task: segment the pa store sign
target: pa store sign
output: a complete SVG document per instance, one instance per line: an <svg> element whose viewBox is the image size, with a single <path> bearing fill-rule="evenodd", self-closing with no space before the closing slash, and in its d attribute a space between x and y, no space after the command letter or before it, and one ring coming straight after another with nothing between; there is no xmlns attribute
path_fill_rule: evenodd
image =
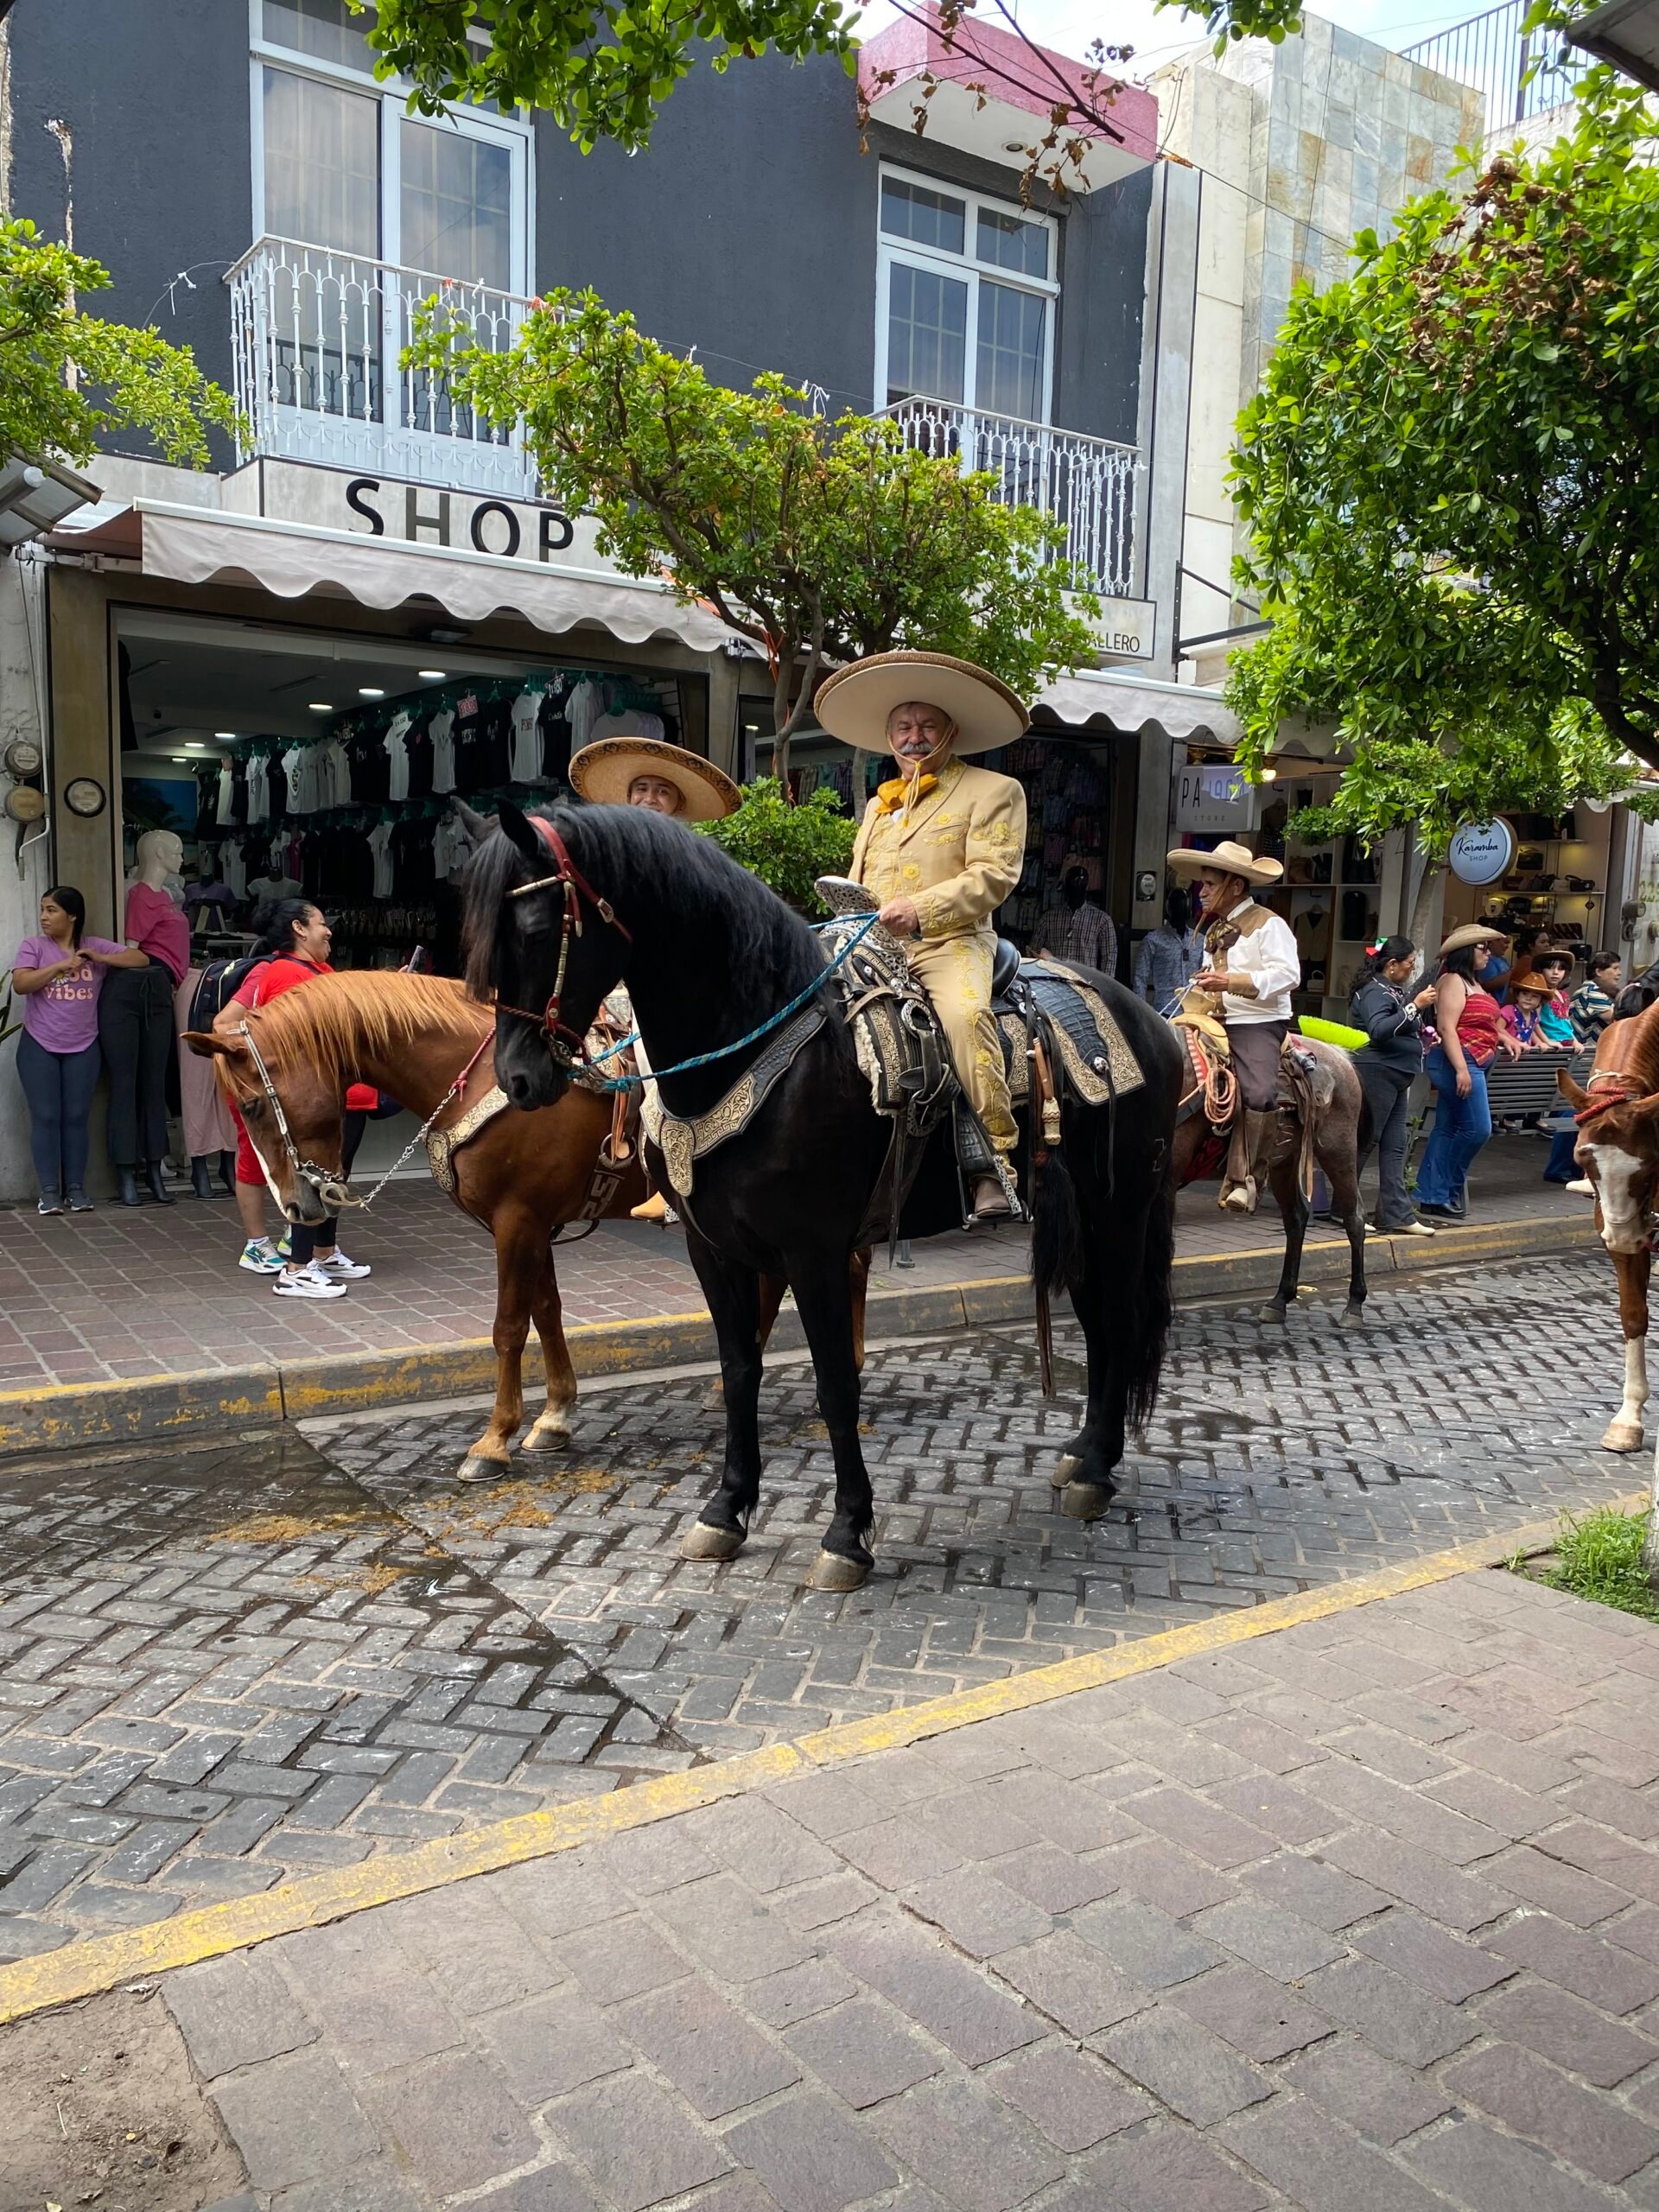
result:
<svg viewBox="0 0 1659 2212"><path fill-rule="evenodd" d="M553 562L569 552L576 543L576 525L572 518L557 507L536 505L403 483L386 485L382 480L359 476L346 480L345 503L373 537L391 537L411 543L473 551L503 558Z"/></svg>
<svg viewBox="0 0 1659 2212"><path fill-rule="evenodd" d="M1177 832L1201 834L1252 827L1254 794L1241 769L1225 763L1191 765L1175 770L1173 811Z"/></svg>
<svg viewBox="0 0 1659 2212"><path fill-rule="evenodd" d="M1514 831L1508 822L1501 817L1489 823L1465 826L1452 838L1447 861L1452 874L1460 880L1472 886L1487 886L1500 880L1512 868L1516 849Z"/></svg>

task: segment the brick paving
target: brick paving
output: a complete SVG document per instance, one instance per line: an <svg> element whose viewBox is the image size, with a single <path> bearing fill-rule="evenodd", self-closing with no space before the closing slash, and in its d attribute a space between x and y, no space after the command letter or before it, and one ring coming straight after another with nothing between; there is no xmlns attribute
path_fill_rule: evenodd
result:
<svg viewBox="0 0 1659 2212"><path fill-rule="evenodd" d="M1659 1631L1515 1577L1485 1572L823 1771L168 1975L161 1992L248 2173L241 2207L402 2212L463 2202L512 2212L1592 2212L1659 2204L1659 1734L1652 1713Z"/></svg>
<svg viewBox="0 0 1659 2212"><path fill-rule="evenodd" d="M1314 1301L1283 1332L1263 1332L1249 1308L1193 1308L1179 1316L1163 1401L1113 1514L1086 1527L1056 1513L1046 1473L1077 1421L1077 1337L1061 1329L1058 1401L1041 1403L1032 1346L1007 1329L876 1348L867 1370L864 1420L880 1512L877 1576L842 1599L801 1588L829 1510L830 1455L804 1361L774 1362L762 1398L767 1484L747 1553L728 1567L681 1563L674 1547L715 1478L722 1425L709 1376L688 1371L585 1388L572 1452L503 1486L467 1490L453 1480L476 1416L439 1411L7 1465L0 1482L0 1956L26 1955L637 1778L713 1759L1444 1548L1628 1489L1630 1466L1595 1451L1617 1366L1616 1325L1600 1255L1389 1281L1361 1333L1338 1329L1332 1301ZM872 1823L858 1847L868 1878L949 1877L970 1831L1022 1838L1033 1909L1081 1904L1058 1797L1040 1822L963 1803L921 1856L913 1827ZM1512 1363L1545 1313L1590 1317L1548 1393L1513 1386ZM1484 1384L1440 1416L1420 1389L1427 1345ZM1411 1678L1376 1658L1357 1711L1395 1729ZM1143 1808L1141 1827L1186 1843L1193 1808L1179 1794ZM1279 1743L1270 1713L1249 1717L1241 1753L1269 1767ZM1270 1815L1287 1844L1301 1842L1300 1804L1284 1796ZM963 1939L987 1926L982 1898L953 1905ZM1285 1682L1287 1719L1323 1675L1315 1668ZM1127 1739L1158 1748L1163 1719L1149 1706ZM1140 1854L1198 1873L1198 1863L1143 1840ZM1378 1792L1404 1789L1419 1778L1398 1758ZM1269 1817L1223 1794L1217 1801L1236 1821ZM1556 1910L1548 1871L1534 1870L1541 1905ZM1488 1814L1448 1803L1447 1829Z"/></svg>
<svg viewBox="0 0 1659 2212"><path fill-rule="evenodd" d="M41 1218L30 1208L0 1209L0 1394L57 1382L74 1383L219 1371L260 1363L411 1349L488 1337L494 1309L494 1251L486 1236L421 1174L391 1184L370 1213L346 1220L346 1249L375 1269L342 1300L300 1307L272 1298L268 1281L236 1268L241 1237L230 1199L130 1211L104 1204L90 1215ZM567 1326L703 1311L702 1297L678 1236L633 1224L612 1224L566 1249L558 1263ZM1547 1151L1535 1139L1496 1138L1473 1178L1478 1220L1583 1218L1586 1203L1539 1180ZM913 1268L876 1271L877 1292L1025 1274L1025 1240L1007 1235L944 1236L915 1247ZM1219 1214L1212 1185L1181 1195L1177 1248L1181 1253L1236 1252L1279 1243L1276 1214L1240 1222ZM1332 1242L1333 1232L1316 1224L1309 1244Z"/></svg>

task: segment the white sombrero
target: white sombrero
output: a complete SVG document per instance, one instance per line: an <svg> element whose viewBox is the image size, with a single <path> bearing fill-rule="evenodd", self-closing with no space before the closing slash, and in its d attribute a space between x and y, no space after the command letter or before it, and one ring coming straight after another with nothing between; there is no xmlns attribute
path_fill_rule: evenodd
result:
<svg viewBox="0 0 1659 2212"><path fill-rule="evenodd" d="M572 757L567 772L570 784L582 798L598 804L626 804L631 784L642 775L652 775L672 784L680 793L683 804L677 819L693 822L718 819L734 813L741 804L741 792L733 779L702 757L663 741L632 736L618 736L592 742Z"/></svg>
<svg viewBox="0 0 1659 2212"><path fill-rule="evenodd" d="M867 658L832 674L818 690L813 709L820 726L832 736L869 753L887 751L887 721L894 708L912 702L931 704L950 717L958 729L952 750L960 756L988 752L1022 738L1030 722L1027 709L1011 689L990 673L955 656L919 651L898 651Z"/></svg>
<svg viewBox="0 0 1659 2212"><path fill-rule="evenodd" d="M1283 874L1283 866L1279 861L1255 855L1238 842L1228 839L1209 851L1184 848L1173 849L1166 855L1166 865L1172 874L1183 876L1195 876L1205 869L1237 876L1251 884L1262 886L1277 882Z"/></svg>

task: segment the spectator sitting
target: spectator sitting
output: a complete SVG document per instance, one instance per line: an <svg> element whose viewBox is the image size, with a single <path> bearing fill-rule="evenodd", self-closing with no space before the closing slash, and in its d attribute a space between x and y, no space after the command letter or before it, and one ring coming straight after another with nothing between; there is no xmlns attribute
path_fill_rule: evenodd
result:
<svg viewBox="0 0 1659 2212"><path fill-rule="evenodd" d="M1591 957L1588 977L1571 996L1567 1011L1577 1043L1592 1047L1614 1015L1614 997L1620 987L1622 963L1620 955L1604 951Z"/></svg>
<svg viewBox="0 0 1659 2212"><path fill-rule="evenodd" d="M1531 975L1541 979L1547 994L1541 1014L1541 1041L1545 1046L1573 1047L1576 1042L1566 987L1573 965L1573 957L1564 950L1543 948L1535 951Z"/></svg>
<svg viewBox="0 0 1659 2212"><path fill-rule="evenodd" d="M1500 1010L1503 1026L1521 1049L1540 1049L1548 1042L1542 1032L1542 1015L1550 995L1541 978L1535 974L1522 977L1511 986L1508 1001Z"/></svg>

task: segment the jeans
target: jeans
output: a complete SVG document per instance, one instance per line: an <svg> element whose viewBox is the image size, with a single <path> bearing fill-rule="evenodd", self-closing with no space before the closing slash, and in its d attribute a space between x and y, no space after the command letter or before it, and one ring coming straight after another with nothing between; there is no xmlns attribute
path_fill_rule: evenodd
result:
<svg viewBox="0 0 1659 2212"><path fill-rule="evenodd" d="M1417 1175L1417 1203L1455 1208L1461 1206L1468 1167L1492 1133L1484 1071L1471 1059L1465 1059L1471 1084L1467 1097L1457 1095L1455 1071L1442 1048L1438 1046L1427 1055L1426 1071L1437 1092L1436 1110L1431 1135Z"/></svg>
<svg viewBox="0 0 1659 2212"><path fill-rule="evenodd" d="M173 978L164 965L153 961L146 968L107 970L99 998L99 1035L110 1075L108 1137L110 1160L121 1168L165 1160L168 1150L168 1056L175 1050Z"/></svg>
<svg viewBox="0 0 1659 2212"><path fill-rule="evenodd" d="M92 1098L101 1065L100 1047L94 1042L78 1053L60 1054L47 1050L26 1030L19 1036L16 1065L29 1108L33 1162L41 1196L82 1191L88 1157L88 1122Z"/></svg>
<svg viewBox="0 0 1659 2212"><path fill-rule="evenodd" d="M1544 1180L1564 1182L1576 1179L1580 1172L1574 1158L1579 1132L1575 1126L1553 1133L1551 1151L1544 1173Z"/></svg>
<svg viewBox="0 0 1659 2212"><path fill-rule="evenodd" d="M1415 1217L1403 1183L1408 1138L1408 1095L1415 1076L1410 1068L1375 1062L1360 1056L1355 1062L1371 1116L1372 1141L1378 1153L1378 1193L1375 1221L1379 1230L1400 1227ZM1357 1170L1363 1173L1370 1147L1358 1159Z"/></svg>

